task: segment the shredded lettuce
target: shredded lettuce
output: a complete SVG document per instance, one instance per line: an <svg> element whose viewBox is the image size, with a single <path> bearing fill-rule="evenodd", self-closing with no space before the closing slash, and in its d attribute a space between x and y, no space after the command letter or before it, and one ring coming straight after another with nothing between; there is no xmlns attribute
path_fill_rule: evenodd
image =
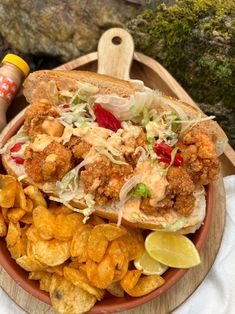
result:
<svg viewBox="0 0 235 314"><path fill-rule="evenodd" d="M176 115L171 124L171 130L175 133L177 133L180 129L180 124L179 126L180 120L179 116Z"/></svg>
<svg viewBox="0 0 235 314"><path fill-rule="evenodd" d="M131 193L132 196L134 197L138 197L147 198L151 197L150 191L149 190L147 186L144 183L140 183L136 185L133 189Z"/></svg>
<svg viewBox="0 0 235 314"><path fill-rule="evenodd" d="M95 147L95 148L99 153L104 155L112 162L119 165L129 165L126 162L119 160L114 159L114 158L105 148L98 146Z"/></svg>
<svg viewBox="0 0 235 314"><path fill-rule="evenodd" d="M162 169L161 174L162 176L166 176L169 169L172 165L174 162L175 157L177 152L179 149L180 148L176 147L172 150L171 155L171 161L170 163L166 168Z"/></svg>
<svg viewBox="0 0 235 314"><path fill-rule="evenodd" d="M27 178L28 177L27 174L23 174L21 175L17 178L18 182L19 182Z"/></svg>
<svg viewBox="0 0 235 314"><path fill-rule="evenodd" d="M84 193L82 193L79 190L78 181L79 183L79 176L78 174L80 169L87 164L91 163L90 162L89 160L84 159L81 163L71 170L63 177L61 181L56 181L56 186L59 191L59 196L67 201L69 201L75 198L78 199L82 197L80 196L84 196ZM81 195L79 195L79 192L80 192Z"/></svg>
<svg viewBox="0 0 235 314"><path fill-rule="evenodd" d="M149 122L150 120L148 108L145 106L143 109L143 123L145 127Z"/></svg>
<svg viewBox="0 0 235 314"><path fill-rule="evenodd" d="M142 146L138 146L135 150L134 153L134 155L138 154L140 152L141 154L138 160L138 162L142 162L146 160L148 158L149 154Z"/></svg>
<svg viewBox="0 0 235 314"><path fill-rule="evenodd" d="M67 207L73 211L80 213L84 215L83 223L85 224L87 220L88 220L90 215L94 212L95 208L94 209L95 203L95 202L92 194L88 194L85 196L85 200L86 202L87 208L83 209L82 210L77 208L70 205L68 201L59 197L49 196L49 199L63 204Z"/></svg>
<svg viewBox="0 0 235 314"><path fill-rule="evenodd" d="M153 164L157 162L158 158L157 160L157 155L154 150L153 148L153 144L148 144L147 147L148 152L150 156L151 161Z"/></svg>
<svg viewBox="0 0 235 314"><path fill-rule="evenodd" d="M91 194L87 194L85 197L85 202L86 200L87 209L86 207L83 211L85 218L84 216L83 223L87 223L86 222L89 218L89 217L95 210L94 206L95 206L94 196Z"/></svg>

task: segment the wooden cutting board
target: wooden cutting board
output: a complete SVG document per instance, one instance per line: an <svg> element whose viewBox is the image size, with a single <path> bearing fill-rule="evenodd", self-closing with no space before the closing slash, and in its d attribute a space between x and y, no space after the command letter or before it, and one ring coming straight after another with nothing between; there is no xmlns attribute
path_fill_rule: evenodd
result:
<svg viewBox="0 0 235 314"><path fill-rule="evenodd" d="M127 79L129 78L142 80L148 86L152 88L161 90L167 95L172 96L196 106L192 99L165 69L156 61L140 53L134 52L134 47L132 39L128 33L121 29L112 29L103 34L99 43L98 52L94 52L67 63L57 68L61 70L82 70L97 71L97 61L99 56L99 61L98 72L108 74ZM182 279L174 286L164 294L158 297L150 302L139 307L122 313L129 314L140 314L144 313L153 314L165 314L171 312L182 303L191 295L204 279L213 264L220 246L224 228L225 216L225 195L223 181L223 176L235 173L235 153L229 145L226 153L221 157L222 167L222 172L217 181L213 183L214 196L213 205L213 216L207 240L203 249L200 254L202 261L201 265L188 271ZM26 311L31 314L35 314L54 313L52 309L47 305L30 295L17 285L1 267L0 272L0 285L12 299L16 303ZM9 116L13 117L27 105L22 95L19 95L15 100L13 105L10 109ZM23 114L20 112L18 116Z"/></svg>

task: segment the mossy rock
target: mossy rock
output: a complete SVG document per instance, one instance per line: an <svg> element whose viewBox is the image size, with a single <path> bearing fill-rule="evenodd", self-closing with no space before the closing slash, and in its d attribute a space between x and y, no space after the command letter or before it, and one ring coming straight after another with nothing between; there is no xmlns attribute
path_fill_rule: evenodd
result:
<svg viewBox="0 0 235 314"><path fill-rule="evenodd" d="M192 97L195 101L212 105L219 103L221 108L221 106L230 107L235 121L235 5L233 0L222 1L218 0L211 1L205 0L182 0L177 1L151 1L135 18L128 22L127 27L134 37L136 49L152 57L157 60L170 71L173 76L177 79ZM218 106L214 108L217 113Z"/></svg>

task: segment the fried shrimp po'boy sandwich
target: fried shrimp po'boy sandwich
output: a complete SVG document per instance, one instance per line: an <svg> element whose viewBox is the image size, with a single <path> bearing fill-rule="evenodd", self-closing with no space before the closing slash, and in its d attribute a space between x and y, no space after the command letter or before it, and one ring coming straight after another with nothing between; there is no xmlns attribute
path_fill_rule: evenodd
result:
<svg viewBox="0 0 235 314"><path fill-rule="evenodd" d="M206 202L204 186L216 178L219 171L219 161L217 156L223 152L227 141L225 134L211 118L206 116L198 109L145 87L141 81L126 81L89 72L69 71L38 71L30 75L26 80L24 86L24 95L30 104L24 114L24 124L2 149L2 161L8 173L14 175L24 182L36 185L53 200L63 203L75 211L84 213L84 223L92 212L116 222L151 229L158 229L186 233L193 232L199 228L205 217Z"/></svg>

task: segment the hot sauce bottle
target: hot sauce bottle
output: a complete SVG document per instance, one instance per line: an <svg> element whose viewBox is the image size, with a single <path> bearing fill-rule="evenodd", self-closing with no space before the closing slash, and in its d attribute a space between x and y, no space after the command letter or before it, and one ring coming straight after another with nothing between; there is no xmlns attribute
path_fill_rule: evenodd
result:
<svg viewBox="0 0 235 314"><path fill-rule="evenodd" d="M16 55L12 54L7 54L2 61L0 69L0 131L5 127L6 123L6 112L9 106L23 81L29 73L30 69L28 64L20 57Z"/></svg>

